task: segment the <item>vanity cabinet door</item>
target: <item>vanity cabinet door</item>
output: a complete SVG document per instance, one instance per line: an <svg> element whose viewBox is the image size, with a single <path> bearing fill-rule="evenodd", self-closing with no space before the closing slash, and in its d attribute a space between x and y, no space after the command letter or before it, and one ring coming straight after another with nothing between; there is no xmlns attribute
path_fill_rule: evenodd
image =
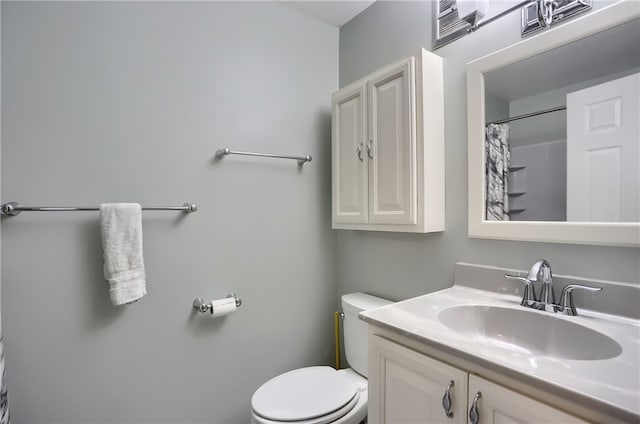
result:
<svg viewBox="0 0 640 424"><path fill-rule="evenodd" d="M366 99L366 84L362 83L341 90L332 97L332 180L333 224L365 223L368 219L367 167L368 163L366 150L367 136Z"/></svg>
<svg viewBox="0 0 640 424"><path fill-rule="evenodd" d="M474 375L469 375L469 407L473 409L473 403L477 393L481 393L477 400L477 411L480 424L525 423L544 423L548 424L555 423L561 424L578 423L588 423L573 416L544 404L511 390ZM469 423L474 423L470 414Z"/></svg>
<svg viewBox="0 0 640 424"><path fill-rule="evenodd" d="M376 74L368 81L369 138L367 148L367 158L370 162L369 167L369 222L376 224L390 224L411 225L416 223L417 194L416 179L416 99L414 71L415 67L414 59L411 58Z"/></svg>
<svg viewBox="0 0 640 424"><path fill-rule="evenodd" d="M385 423L391 424L436 423L466 423L467 389L467 373L383 338L372 335L369 339L369 392L368 419L370 424ZM451 413L449 418L443 407L443 398L448 387ZM453 384L449 387L451 380Z"/></svg>

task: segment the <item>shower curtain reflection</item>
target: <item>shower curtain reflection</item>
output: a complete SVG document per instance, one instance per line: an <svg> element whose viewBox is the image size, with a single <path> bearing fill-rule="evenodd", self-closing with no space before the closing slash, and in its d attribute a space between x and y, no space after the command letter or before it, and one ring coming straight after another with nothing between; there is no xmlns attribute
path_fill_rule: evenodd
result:
<svg viewBox="0 0 640 424"><path fill-rule="evenodd" d="M485 172L486 188L485 198L486 200L486 220L493 221L505 221L509 220L508 180L510 157L509 140L509 126L506 124L489 124L486 128L485 148L486 168Z"/></svg>
<svg viewBox="0 0 640 424"><path fill-rule="evenodd" d="M7 394L5 365L4 356L4 341L0 330L0 424L9 424L10 420L8 406Z"/></svg>

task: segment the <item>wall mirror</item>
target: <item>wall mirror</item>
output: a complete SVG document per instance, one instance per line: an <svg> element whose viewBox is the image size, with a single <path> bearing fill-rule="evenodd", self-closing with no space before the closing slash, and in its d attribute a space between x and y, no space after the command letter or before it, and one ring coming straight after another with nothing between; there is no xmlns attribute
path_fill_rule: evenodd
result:
<svg viewBox="0 0 640 424"><path fill-rule="evenodd" d="M635 1L622 1L467 64L469 182L469 237L568 243L632 246L640 246L640 36L640 9Z"/></svg>

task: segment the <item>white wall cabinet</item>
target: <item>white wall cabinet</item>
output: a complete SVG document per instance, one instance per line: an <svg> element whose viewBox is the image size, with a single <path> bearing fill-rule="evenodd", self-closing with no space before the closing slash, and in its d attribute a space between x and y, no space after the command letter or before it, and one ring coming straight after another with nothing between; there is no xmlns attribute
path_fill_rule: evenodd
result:
<svg viewBox="0 0 640 424"><path fill-rule="evenodd" d="M444 230L444 135L442 59L422 49L419 55L392 64L334 93L332 103L332 227L338 229L350 229L413 232L435 232Z"/></svg>
<svg viewBox="0 0 640 424"><path fill-rule="evenodd" d="M587 423L578 418L529 397L447 364L396 343L375 335L369 335L369 398L368 415L370 424L459 423L487 424L510 423ZM449 387L450 411L445 411L443 400Z"/></svg>

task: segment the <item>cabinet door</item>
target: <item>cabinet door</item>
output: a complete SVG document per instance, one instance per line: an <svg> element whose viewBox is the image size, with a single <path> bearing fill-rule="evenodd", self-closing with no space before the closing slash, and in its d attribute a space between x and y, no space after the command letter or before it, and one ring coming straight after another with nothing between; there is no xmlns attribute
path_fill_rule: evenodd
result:
<svg viewBox="0 0 640 424"><path fill-rule="evenodd" d="M365 223L367 219L367 183L366 176L367 172L366 149L367 128L366 123L366 87L364 83L353 87L349 87L334 94L332 104L332 199L333 223Z"/></svg>
<svg viewBox="0 0 640 424"><path fill-rule="evenodd" d="M377 336L370 336L369 343L369 401L368 408L369 424L384 423L393 424L436 423L466 423L467 373L424 355ZM455 383L450 389L452 417L447 417L443 405L443 398L451 380Z"/></svg>
<svg viewBox="0 0 640 424"><path fill-rule="evenodd" d="M548 424L555 423L561 424L578 423L587 423L580 419L508 389L474 375L469 375L469 404L471 408L477 393L482 393L477 402L478 415L480 424L526 423L544 423Z"/></svg>
<svg viewBox="0 0 640 424"><path fill-rule="evenodd" d="M416 114L415 79L414 75L415 61L411 58L374 75L368 82L368 102L369 136L367 152L369 162L369 222L377 224L402 224L411 225L416 223L417 217Z"/></svg>

